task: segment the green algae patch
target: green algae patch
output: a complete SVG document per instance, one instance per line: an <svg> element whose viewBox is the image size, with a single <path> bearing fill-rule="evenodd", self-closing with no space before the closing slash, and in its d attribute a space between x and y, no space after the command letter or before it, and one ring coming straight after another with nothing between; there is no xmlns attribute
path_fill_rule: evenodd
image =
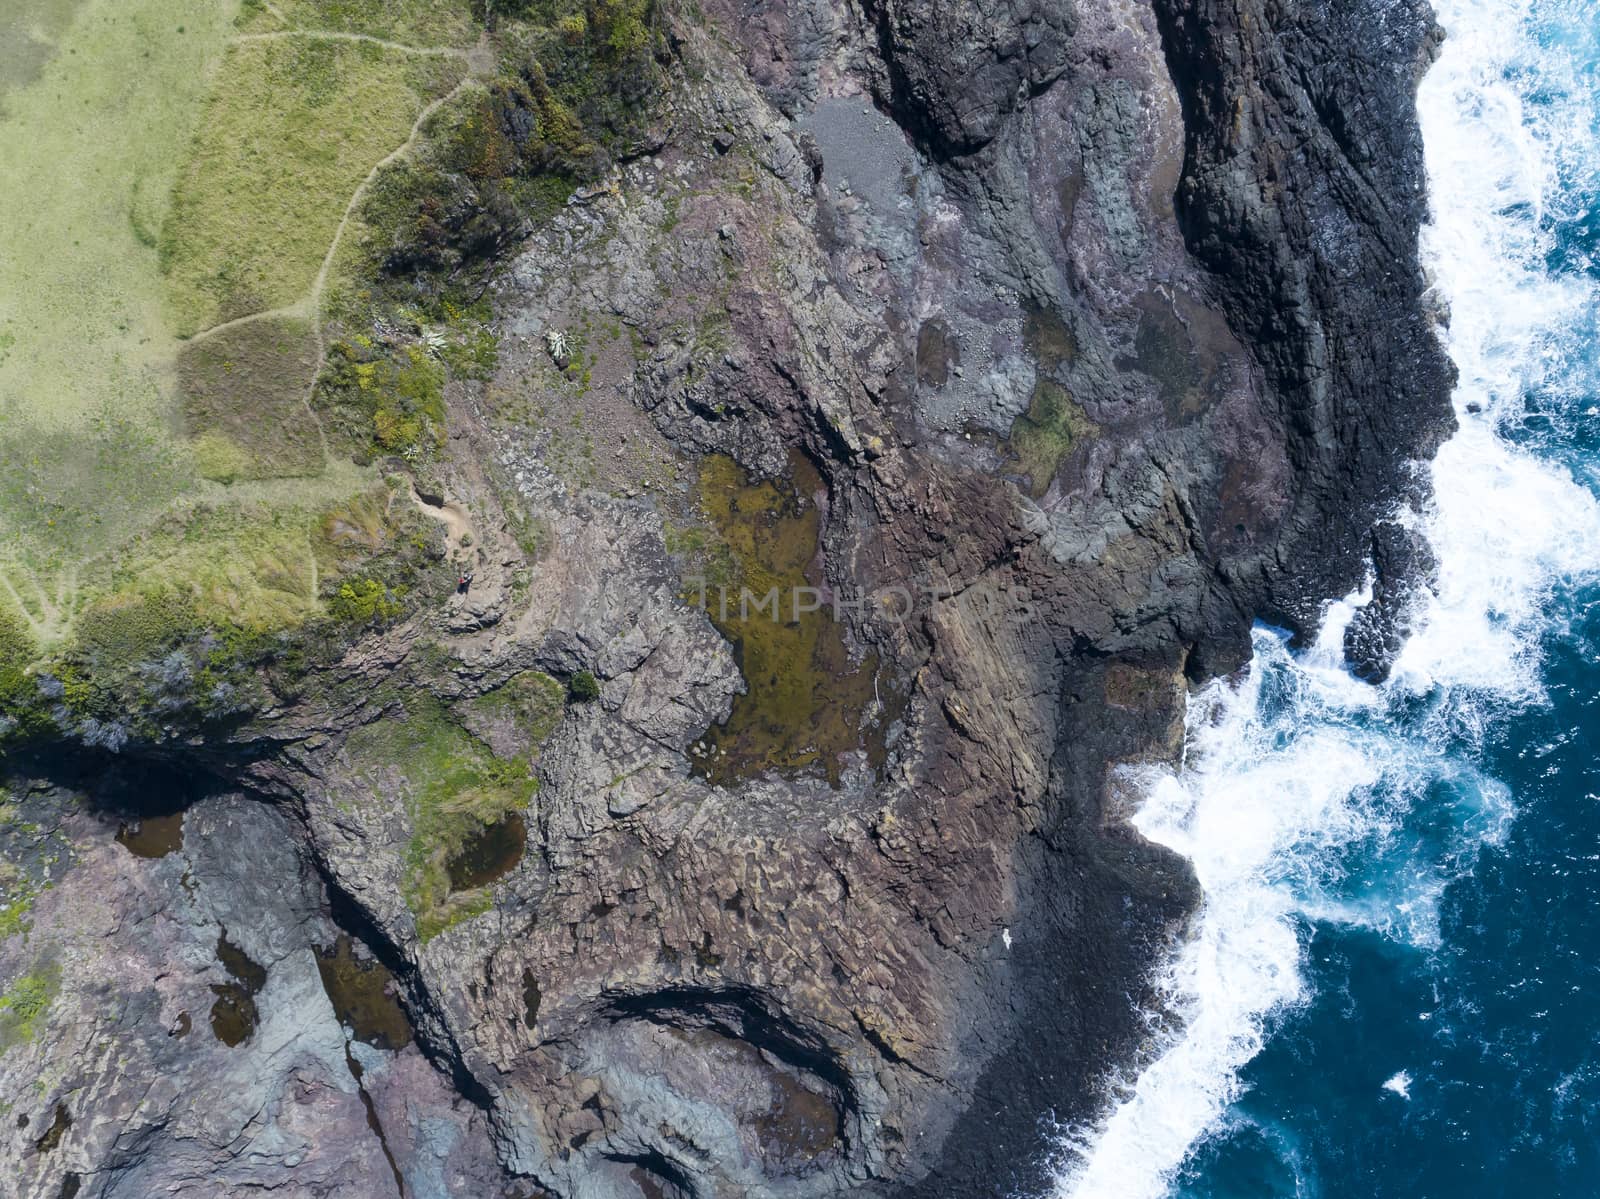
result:
<svg viewBox="0 0 1600 1199"><path fill-rule="evenodd" d="M1060 466L1074 447L1084 440L1098 435L1099 431L1063 386L1049 379L1041 379L1035 387L1028 410L1013 423L1009 443L1030 483L1031 493L1036 497L1042 496L1048 489Z"/></svg>
<svg viewBox="0 0 1600 1199"><path fill-rule="evenodd" d="M184 427L192 443L199 475L225 484L239 480L313 476L321 474L326 464L320 426L306 401L318 366L317 337L310 321L291 318L268 318L235 326L184 347L178 357L178 377Z"/></svg>
<svg viewBox="0 0 1600 1199"><path fill-rule="evenodd" d="M504 760L465 729L443 705L427 697L411 700L406 718L382 720L352 733L346 748L357 767L373 773L391 771L401 779L404 807L412 830L405 852L404 896L417 921L419 935L424 941L488 907L492 900L479 871L463 861L489 855L501 868L491 872L498 879L521 858L526 838L496 850L496 832L503 843L525 831L519 814L527 808L537 788L526 757ZM515 858L505 866L505 853L515 850Z"/></svg>
<svg viewBox="0 0 1600 1199"><path fill-rule="evenodd" d="M1064 461L1079 443L1099 435L1100 431L1065 387L1053 377L1077 359L1076 338L1057 313L1050 309L1029 304L1024 311L1023 340L1040 373L1031 396L1028 410L1013 423L1008 443L1030 485L1030 493L1036 498L1045 494Z"/></svg>
<svg viewBox="0 0 1600 1199"><path fill-rule="evenodd" d="M712 729L692 752L698 770L714 783L726 783L772 770L789 773L820 767L836 787L840 778L840 755L863 745L863 719L874 698L875 658L854 662L831 610L820 602L815 587L821 515L814 498L824 485L813 465L795 453L790 480L751 482L731 459L710 456L701 465L699 501L715 536L690 558L714 567L722 578L702 591L692 579L692 598L703 603L713 623L731 643L748 690L736 699L727 723Z"/></svg>
<svg viewBox="0 0 1600 1199"><path fill-rule="evenodd" d="M59 967L53 963L47 963L17 978L0 996L0 1056L18 1045L31 1043L38 1034L59 991L60 979Z"/></svg>
<svg viewBox="0 0 1600 1199"><path fill-rule="evenodd" d="M424 106L449 91L464 76L465 62L453 57L412 54L373 43L301 36L235 42L228 50L186 173L179 183L160 247L175 325L185 335L254 313L294 306L310 297L352 195L379 163L407 141Z"/></svg>

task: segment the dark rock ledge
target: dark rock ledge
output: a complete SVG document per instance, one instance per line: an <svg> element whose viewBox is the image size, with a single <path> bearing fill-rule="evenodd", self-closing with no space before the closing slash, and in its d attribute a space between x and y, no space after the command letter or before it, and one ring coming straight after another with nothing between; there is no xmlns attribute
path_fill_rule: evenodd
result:
<svg viewBox="0 0 1600 1199"><path fill-rule="evenodd" d="M15 1005L0 1014L0 1192L8 1196L287 1195L673 1196L1002 1195L1044 1183L1043 1119L1092 1119L1107 1075L1147 1050L1148 977L1199 901L1186 867L1126 828L1123 766L1173 757L1187 685L1240 667L1256 617L1310 633L1322 602L1359 584L1374 546L1385 576L1355 644L1365 672L1380 673L1409 576L1426 566L1384 523L1418 498L1412 469L1448 432L1450 371L1427 320L1415 248L1426 201L1412 95L1437 33L1420 1L1122 0L702 0L700 18L671 9L678 89L664 141L534 235L499 275L500 374L452 395L452 462L441 487L474 521L478 576L471 595L361 644L290 704L217 743L166 750L144 776L63 750L6 766L23 821L0 830L36 884L28 936L0 941L0 977L28 980L41 1015L20 1035ZM851 648L876 660L897 712L879 766L853 755L835 789L819 774L710 786L687 755L743 687L731 647L682 595L669 543L685 494L629 465L727 453L756 476L784 476L798 448L827 484L819 570L842 593L938 589L905 620L872 605L846 613ZM569 705L538 755L539 794L517 825L528 847L474 909L426 938L405 888L416 863L414 781L369 752L386 730L414 728L423 700L464 705L531 670L597 677L597 701ZM612 446L596 486L573 486L506 401L549 368L543 334L590 316L631 329L574 402ZM415 1038L361 1033L319 980L342 932L350 976L400 1005ZM231 1046L207 1022L222 999L246 1035ZM513 532L531 512L542 523L536 562ZM178 835L139 824L179 812Z"/></svg>

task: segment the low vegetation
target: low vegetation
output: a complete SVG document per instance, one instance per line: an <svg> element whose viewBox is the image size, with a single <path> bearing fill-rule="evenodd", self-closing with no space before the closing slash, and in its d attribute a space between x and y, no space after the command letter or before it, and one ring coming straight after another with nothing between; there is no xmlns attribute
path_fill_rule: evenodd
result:
<svg viewBox="0 0 1600 1199"><path fill-rule="evenodd" d="M569 682L568 691L571 699L578 703L589 703L599 698L601 688L593 672L582 670L573 675Z"/></svg>
<svg viewBox="0 0 1600 1199"><path fill-rule="evenodd" d="M1065 458L1080 441L1098 434L1099 430L1060 384L1048 379L1041 379L1035 387L1028 410L1014 422L1010 436L1010 445L1030 483L1032 492L1037 498L1046 492Z"/></svg>
<svg viewBox="0 0 1600 1199"><path fill-rule="evenodd" d="M652 0L530 0L496 5L501 70L491 81L441 113L422 152L386 171L374 185L351 232L350 304L369 301L374 294L399 292L406 302L461 285L527 229L562 205L578 185L600 179L617 155L645 141L663 79L664 40Z"/></svg>
<svg viewBox="0 0 1600 1199"><path fill-rule="evenodd" d="M373 168L407 140L421 109L460 82L466 65L456 57L411 54L374 43L302 37L237 42L227 51L187 173L182 177L160 244L176 329L184 336L249 314L295 306L309 297L351 197Z"/></svg>
<svg viewBox="0 0 1600 1199"><path fill-rule="evenodd" d="M48 962L17 978L0 996L0 1056L19 1045L31 1042L37 1035L59 991L60 979L59 967Z"/></svg>
<svg viewBox="0 0 1600 1199"><path fill-rule="evenodd" d="M500 686L470 701L461 712L464 725L502 758L533 755L555 729L562 718L566 695L560 683L539 671L529 670L513 676Z"/></svg>
<svg viewBox="0 0 1600 1199"><path fill-rule="evenodd" d="M330 350L326 369L320 381L318 403L328 411L344 447L362 462L384 455L394 455L411 464L422 463L441 447L447 430L444 395L447 368L419 345L382 344L362 334L350 339L335 342Z"/></svg>
<svg viewBox="0 0 1600 1199"><path fill-rule="evenodd" d="M425 941L487 906L489 898L486 888L452 889L452 866L486 830L504 827L508 818L526 809L537 788L527 756L499 759L484 742L470 734L448 709L428 697L409 700L406 718L381 720L352 734L346 748L355 765L375 779L398 778L411 831L406 853L405 898L417 921L419 934Z"/></svg>
<svg viewBox="0 0 1600 1199"><path fill-rule="evenodd" d="M178 358L178 373L184 427L192 441L197 469L203 477L224 483L247 479L303 477L321 474L326 464L320 427L306 401L317 369L317 338L309 321L291 318L273 318L245 323L184 347Z"/></svg>

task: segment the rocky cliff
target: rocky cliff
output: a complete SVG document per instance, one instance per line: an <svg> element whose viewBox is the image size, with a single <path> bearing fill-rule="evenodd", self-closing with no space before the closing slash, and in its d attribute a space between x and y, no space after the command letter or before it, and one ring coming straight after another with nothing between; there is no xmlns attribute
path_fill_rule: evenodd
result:
<svg viewBox="0 0 1600 1199"><path fill-rule="evenodd" d="M283 1195L683 1196L1004 1195L1044 1185L1049 1123L1093 1120L1108 1078L1148 1050L1149 977L1199 901L1186 867L1126 827L1139 765L1174 757L1187 685L1240 667L1255 618L1310 631L1323 601L1360 585L1370 558L1389 565L1350 647L1362 670L1379 673L1423 563L1394 517L1419 499L1412 468L1448 431L1448 366L1435 342L1415 245L1426 205L1412 94L1437 35L1422 2L1284 3L1269 0L708 0L659 6L667 92L610 174L507 242L486 282L500 351L492 377L450 384L446 459L413 500L464 581L454 594L318 663L276 706L201 738L98 759L48 745L9 763L8 886L28 900L0 946L0 1128L6 1196ZM729 584L790 608L729 615Z"/></svg>

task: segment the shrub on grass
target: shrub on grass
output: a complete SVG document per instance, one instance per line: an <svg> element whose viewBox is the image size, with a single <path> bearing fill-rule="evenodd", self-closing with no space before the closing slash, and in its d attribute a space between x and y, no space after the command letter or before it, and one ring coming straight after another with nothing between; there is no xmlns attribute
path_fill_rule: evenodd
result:
<svg viewBox="0 0 1600 1199"><path fill-rule="evenodd" d="M343 583L329 602L329 612L334 619L352 624L369 624L375 621L389 621L400 614L402 605L379 580L369 578Z"/></svg>

